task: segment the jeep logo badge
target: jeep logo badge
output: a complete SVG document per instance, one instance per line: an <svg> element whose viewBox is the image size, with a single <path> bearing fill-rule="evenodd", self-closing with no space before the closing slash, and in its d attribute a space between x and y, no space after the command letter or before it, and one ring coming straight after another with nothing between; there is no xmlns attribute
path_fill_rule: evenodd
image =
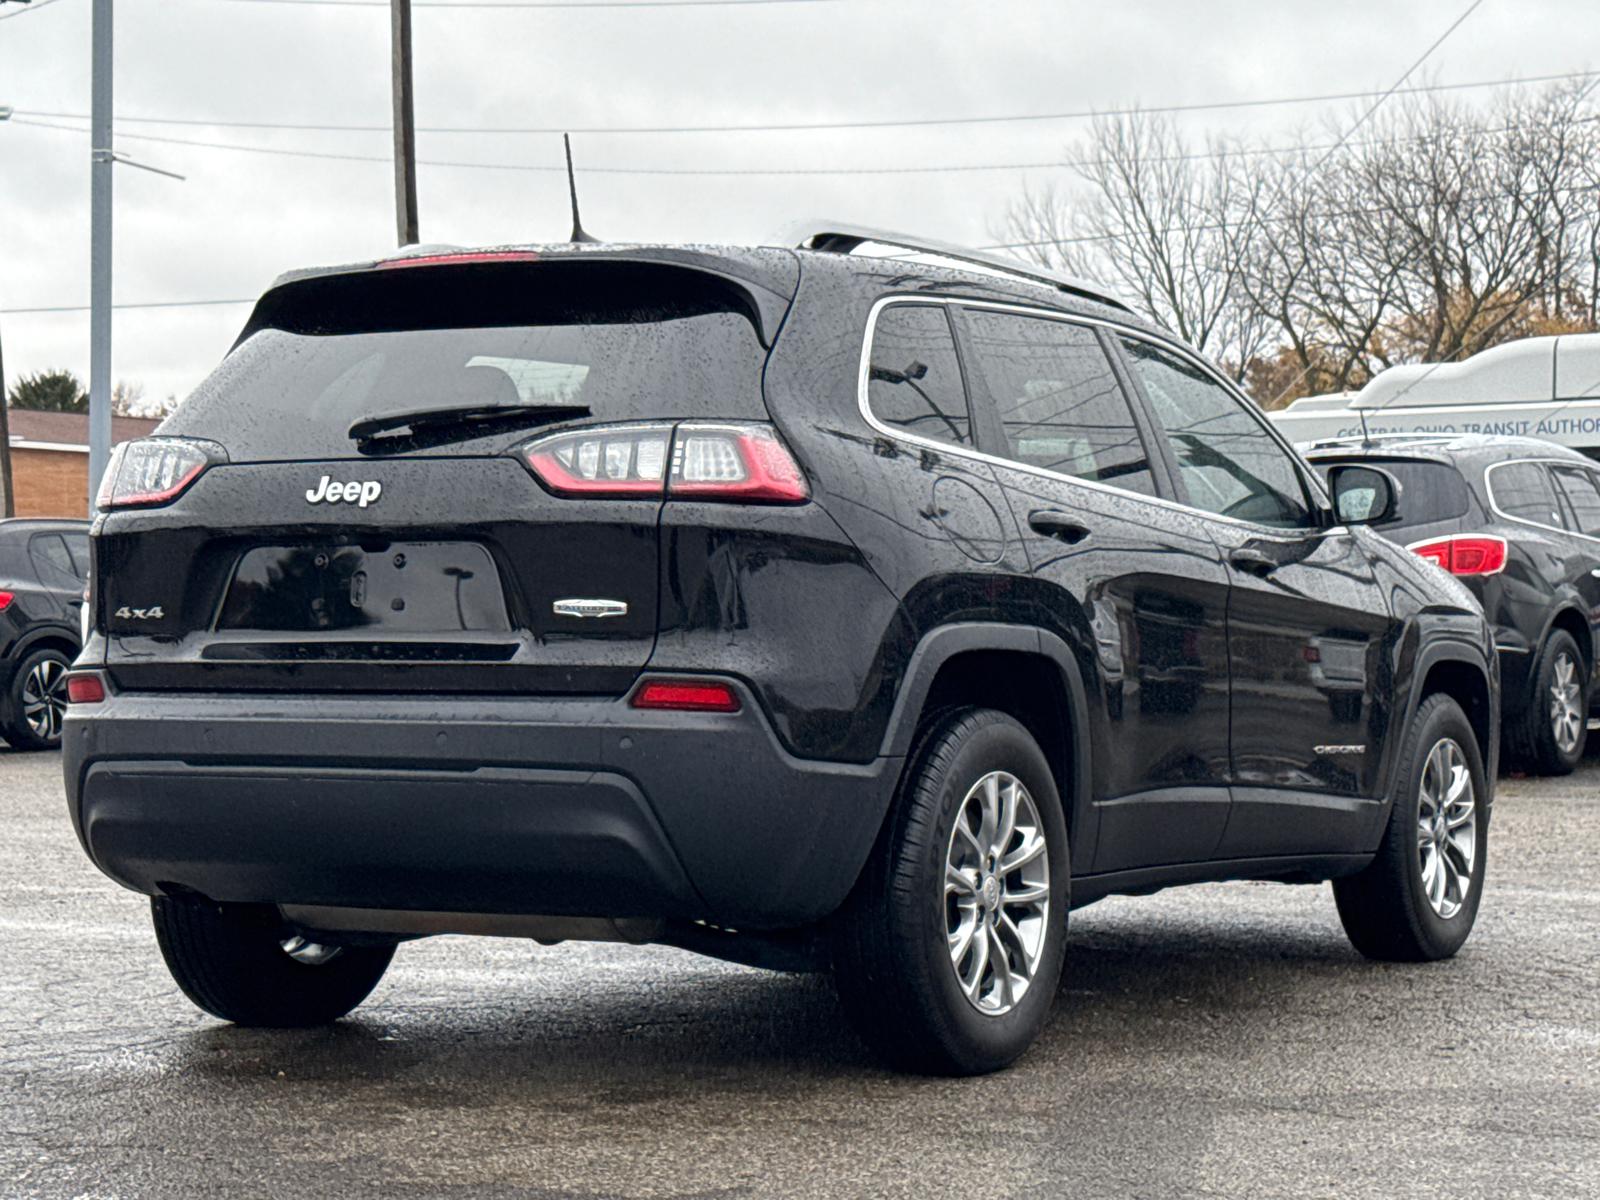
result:
<svg viewBox="0 0 1600 1200"><path fill-rule="evenodd" d="M381 493L381 483L377 481L352 481L344 483L330 482L330 476L324 475L315 489L308 490L305 494L306 502L314 504L324 502L328 503L353 502L363 509L378 499Z"/></svg>

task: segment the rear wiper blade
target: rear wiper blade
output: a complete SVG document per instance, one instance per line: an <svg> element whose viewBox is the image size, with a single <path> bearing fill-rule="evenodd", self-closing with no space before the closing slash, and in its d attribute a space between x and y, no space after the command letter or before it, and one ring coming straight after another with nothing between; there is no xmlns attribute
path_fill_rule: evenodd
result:
<svg viewBox="0 0 1600 1200"><path fill-rule="evenodd" d="M532 426L592 415L589 407L581 405L489 405L411 410L363 417L354 422L347 431L349 437L358 442L370 442L381 434L408 428L413 436L424 433L458 432L464 437Z"/></svg>

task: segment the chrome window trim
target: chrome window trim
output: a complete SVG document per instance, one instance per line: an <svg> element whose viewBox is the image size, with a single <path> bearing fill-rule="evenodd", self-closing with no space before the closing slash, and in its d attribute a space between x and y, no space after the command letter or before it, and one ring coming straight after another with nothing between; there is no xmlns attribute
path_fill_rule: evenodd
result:
<svg viewBox="0 0 1600 1200"><path fill-rule="evenodd" d="M1519 517L1506 512L1500 507L1496 498L1491 474L1497 469L1505 466L1531 464L1559 466L1588 471L1592 476L1597 473L1584 462L1552 457L1535 457L1502 460L1488 465L1484 470L1485 488L1491 511L1504 520L1548 532L1554 532L1594 542L1600 542L1600 536L1585 534L1580 531L1560 526L1553 526ZM1551 484L1553 490L1557 486L1552 479Z"/></svg>
<svg viewBox="0 0 1600 1200"><path fill-rule="evenodd" d="M1052 480L1065 482L1123 497L1129 497L1183 513L1195 519L1221 521L1254 531L1265 530L1271 536L1283 537L1320 531L1314 525L1299 529L1263 525L1208 511L1163 497L1141 493L989 454L979 450L895 430L878 420L871 411L868 399L871 347L878 317L885 308L898 304L954 306L1047 318L1065 323L1100 327L1142 340L1174 353L1199 368L1237 400L1247 404L1254 403L1220 377L1196 355L1181 345L1105 318L1019 304L954 297L898 293L875 301L868 314L858 373L858 409L869 426L882 435L915 446ZM1263 432L1283 448L1292 462L1299 460L1295 450L1263 419ZM1345 526L1335 526L1323 532L1333 532Z"/></svg>

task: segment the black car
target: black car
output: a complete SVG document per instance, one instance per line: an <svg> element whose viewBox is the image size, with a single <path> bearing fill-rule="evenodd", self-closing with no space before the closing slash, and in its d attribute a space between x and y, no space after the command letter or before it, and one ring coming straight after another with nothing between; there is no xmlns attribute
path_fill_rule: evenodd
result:
<svg viewBox="0 0 1600 1200"><path fill-rule="evenodd" d="M1479 902L1499 731L1497 655L1477 601L1454 580L1337 513L1320 481L1237 391L1183 345L1091 287L971 253L835 229L792 249L558 246L438 251L286 276L263 296L230 355L151 439L127 444L109 470L94 531L93 631L72 678L64 774L72 821L95 864L152 901L157 937L175 979L202 1009L241 1024L307 1025L341 1017L377 984L398 941L440 932L659 942L763 967L832 970L847 1014L886 1059L917 1071L979 1073L1014 1060L1042 1029L1063 967L1068 909L1107 896L1215 879L1331 880L1344 926L1364 954L1403 961L1448 957L1467 937ZM1352 466L1335 481L1372 520L1387 516L1382 474ZM874 242L909 246L904 260L852 253Z"/></svg>
<svg viewBox="0 0 1600 1200"><path fill-rule="evenodd" d="M1401 487L1396 512L1371 528L1457 576L1478 598L1491 623L1501 663L1503 731L1508 763L1544 774L1569 774L1584 752L1596 664L1596 631L1600 629L1600 466L1578 452L1532 438L1473 435L1394 435L1319 443L1307 449L1311 462L1325 469L1350 463L1382 468Z"/></svg>
<svg viewBox="0 0 1600 1200"><path fill-rule="evenodd" d="M45 519L4 519L0 521L0 690L0 733L13 748L30 750L58 748L67 704L66 674L81 645L80 621L88 575L88 521Z"/></svg>

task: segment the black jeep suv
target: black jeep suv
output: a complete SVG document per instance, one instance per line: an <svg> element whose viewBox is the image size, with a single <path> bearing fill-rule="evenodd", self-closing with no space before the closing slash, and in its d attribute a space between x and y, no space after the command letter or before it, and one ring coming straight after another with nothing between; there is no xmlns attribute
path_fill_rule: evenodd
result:
<svg viewBox="0 0 1600 1200"><path fill-rule="evenodd" d="M1089 287L955 251L884 258L865 233L835 230L790 249L557 246L468 252L420 250L379 262L286 275L262 297L232 352L152 438L127 445L108 471L93 532L93 631L71 679L64 769L71 816L90 858L116 881L151 896L157 939L179 985L205 1011L244 1024L304 1025L337 1019L368 995L401 940L441 932L660 942L770 968L832 968L844 1008L870 1045L902 1067L950 1074L993 1070L1022 1054L1043 1026L1063 968L1068 910L1108 895L1221 878L1330 881L1353 943L1379 959L1426 960L1452 955L1470 932L1481 892L1500 723L1496 650L1481 611L1463 586L1338 512L1348 494L1368 521L1389 514L1389 477L1359 465L1334 473L1335 498L1239 393L1187 348Z"/></svg>

